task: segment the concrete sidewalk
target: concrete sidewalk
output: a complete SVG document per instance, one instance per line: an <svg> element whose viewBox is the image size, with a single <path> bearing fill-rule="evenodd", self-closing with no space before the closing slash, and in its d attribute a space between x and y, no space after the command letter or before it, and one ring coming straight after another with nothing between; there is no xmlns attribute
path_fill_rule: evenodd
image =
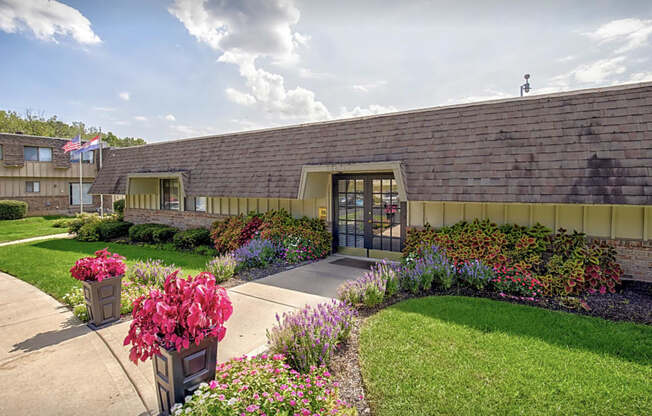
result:
<svg viewBox="0 0 652 416"><path fill-rule="evenodd" d="M30 242L43 240L52 239L72 238L73 236L72 234L64 233L60 233L58 234L54 234L50 235L33 237L25 239L11 241L5 242L0 243L0 247L5 246L25 243Z"/></svg>
<svg viewBox="0 0 652 416"><path fill-rule="evenodd" d="M136 365L128 360L128 347L122 346L131 320L120 321L94 332L77 320L67 308L34 287L0 271L0 329L3 335L0 340L0 415L79 415L92 414L115 415L137 415L156 414L157 406L154 388L152 364L148 361ZM324 260L231 288L227 291L235 309L227 324L227 335L218 347L218 361L223 362L238 356L256 354L265 349L266 333L276 322L276 315L294 311L308 304L313 305L329 301L342 281L359 277L365 270L330 264L337 257L330 257Z"/></svg>
<svg viewBox="0 0 652 416"><path fill-rule="evenodd" d="M30 285L0 271L0 381L0 415L84 415L91 414L116 415L139 415L148 414L145 406L120 364L99 336L75 318L69 310L49 296Z"/></svg>

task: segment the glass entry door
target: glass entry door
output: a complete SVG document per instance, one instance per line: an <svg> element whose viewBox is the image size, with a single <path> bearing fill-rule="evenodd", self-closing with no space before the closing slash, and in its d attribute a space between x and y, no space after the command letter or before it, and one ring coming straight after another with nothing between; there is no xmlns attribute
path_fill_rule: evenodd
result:
<svg viewBox="0 0 652 416"><path fill-rule="evenodd" d="M336 175L333 180L334 212L334 234L336 246L393 251L401 251L404 237L405 211L405 202L400 201L397 183L393 174L382 174Z"/></svg>

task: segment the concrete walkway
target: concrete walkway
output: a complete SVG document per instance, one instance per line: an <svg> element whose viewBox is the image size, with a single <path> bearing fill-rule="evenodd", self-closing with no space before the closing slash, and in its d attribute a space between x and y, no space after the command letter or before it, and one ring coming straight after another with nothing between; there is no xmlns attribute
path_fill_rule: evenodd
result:
<svg viewBox="0 0 652 416"><path fill-rule="evenodd" d="M55 234L43 236L39 236L20 240L17 240L0 243L0 247L5 246L18 244L36 241L51 239L72 238L73 236L72 234L64 233L58 233L60 234Z"/></svg>
<svg viewBox="0 0 652 416"><path fill-rule="evenodd" d="M79 415L83 414L124 415L156 414L157 407L154 389L152 364L148 361L135 366L128 358L128 348L122 345L131 321L125 320L93 332L78 321L67 308L30 285L0 271L0 329L3 335L0 340L0 415ZM331 300L341 282L361 276L364 270L329 263L340 257L333 256L319 262L289 270L263 279L241 285L228 290L235 311L227 324L227 335L218 347L218 361L222 362L238 356L256 354L265 350L266 332L276 321L275 316L295 310L307 304L314 305Z"/></svg>

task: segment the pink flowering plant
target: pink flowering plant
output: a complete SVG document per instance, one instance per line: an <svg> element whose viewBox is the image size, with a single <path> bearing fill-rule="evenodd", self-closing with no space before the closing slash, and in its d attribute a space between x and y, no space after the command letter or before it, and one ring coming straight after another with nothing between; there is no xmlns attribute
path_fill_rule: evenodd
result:
<svg viewBox="0 0 652 416"><path fill-rule="evenodd" d="M338 398L338 386L325 366L311 367L304 375L292 369L285 361L283 354L269 355L264 354L253 358L241 357L218 365L216 371L216 380L202 384L184 404L176 404L171 411L173 415L213 416L228 415L264 415L268 416L281 415L355 415L357 411Z"/></svg>
<svg viewBox="0 0 652 416"><path fill-rule="evenodd" d="M128 334L123 342L125 346L131 344L130 360L137 364L139 360L143 361L160 352L160 348L181 350L190 346L193 342L198 345L207 337L216 337L220 341L224 338L226 331L224 324L232 314L233 307L225 289L217 285L214 276L207 272L203 272L194 277L190 276L186 279L178 278L178 269L167 277L162 290L154 289L147 295L138 298L134 301L132 314L133 318Z"/></svg>
<svg viewBox="0 0 652 416"><path fill-rule="evenodd" d="M111 253L106 249L95 251L95 257L87 257L77 260L75 264L70 270L71 275L76 279L82 281L95 281L100 282L105 279L116 277L124 275L126 268L124 261L125 258L115 253Z"/></svg>
<svg viewBox="0 0 652 416"><path fill-rule="evenodd" d="M528 272L518 267L497 266L494 268L495 276L491 282L495 289L502 295L511 295L534 299L542 295L543 287L542 283Z"/></svg>

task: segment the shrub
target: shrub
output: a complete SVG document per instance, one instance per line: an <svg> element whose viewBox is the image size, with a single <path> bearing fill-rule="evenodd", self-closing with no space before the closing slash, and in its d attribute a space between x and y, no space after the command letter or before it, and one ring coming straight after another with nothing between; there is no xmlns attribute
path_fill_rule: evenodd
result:
<svg viewBox="0 0 652 416"><path fill-rule="evenodd" d="M178 229L162 224L148 223L146 224L141 224L133 225L129 230L129 239L135 242L156 243L163 243L170 242L175 234L178 232Z"/></svg>
<svg viewBox="0 0 652 416"><path fill-rule="evenodd" d="M211 274L203 272L194 277L183 279L177 277L178 271L175 271L166 278L163 291L153 290L147 295L134 300L132 315L133 319L127 336L124 341L124 345L132 345L130 352L130 360L137 364L139 359L143 361L160 352L160 348L181 350L189 347L191 342L198 344L206 337L217 337L218 341L222 340L226 333L225 323L232 314L233 308L226 291L217 285L215 279Z"/></svg>
<svg viewBox="0 0 652 416"><path fill-rule="evenodd" d="M201 245L210 244L210 233L207 229L201 228L197 228L178 232L174 235L173 239L173 243L176 249L181 250L189 250Z"/></svg>
<svg viewBox="0 0 652 416"><path fill-rule="evenodd" d="M164 283L166 278L174 272L177 268L174 264L170 265L165 265L161 259L149 259L146 261L138 261L133 265L128 267L126 275L128 280L136 284L152 286L163 288Z"/></svg>
<svg viewBox="0 0 652 416"><path fill-rule="evenodd" d="M116 220L110 220L108 221L103 221L98 224L97 229L99 233L99 239L103 241L107 241L113 239L127 236L130 228L133 224L129 222L120 221Z"/></svg>
<svg viewBox="0 0 652 416"><path fill-rule="evenodd" d="M77 232L76 239L80 241L91 242L100 241L100 232L99 228L101 223L100 221L96 221L92 222L89 222L83 225Z"/></svg>
<svg viewBox="0 0 652 416"><path fill-rule="evenodd" d="M299 371L307 372L313 366L328 365L337 346L348 338L350 332L353 319L356 315L356 311L344 303L335 300L328 303L323 303L313 307L309 305L294 313L284 314L282 319L277 315L277 324L267 334L268 342L272 352L285 355L289 364Z"/></svg>
<svg viewBox="0 0 652 416"><path fill-rule="evenodd" d="M237 266L237 262L233 254L225 254L215 258L206 264L206 271L212 274L215 278L218 283L223 282L233 277Z"/></svg>
<svg viewBox="0 0 652 416"><path fill-rule="evenodd" d="M226 218L225 220L215 222L212 227L211 237L215 245L216 250L220 253L224 253L232 251L240 247L240 236L245 225L244 217L241 215Z"/></svg>
<svg viewBox="0 0 652 416"><path fill-rule="evenodd" d="M120 199L113 202L113 207L114 213L120 216L120 217L124 216L125 203L125 199Z"/></svg>
<svg viewBox="0 0 652 416"><path fill-rule="evenodd" d="M112 254L105 249L94 252L96 257L87 257L79 259L70 270L71 275L76 279L82 281L98 281L123 275L125 271L124 257L117 254Z"/></svg>
<svg viewBox="0 0 652 416"><path fill-rule="evenodd" d="M239 269L243 269L255 267L267 267L276 257L279 250L278 246L271 241L254 239L249 241L247 244L233 251L233 254Z"/></svg>
<svg viewBox="0 0 652 416"><path fill-rule="evenodd" d="M28 204L22 201L8 200L0 200L0 220L11 220L24 218L26 216L28 208Z"/></svg>
<svg viewBox="0 0 652 416"><path fill-rule="evenodd" d="M471 260L473 261L468 261L458 266L458 277L460 281L473 288L480 290L486 287L494 277L493 269L485 265L478 260Z"/></svg>
<svg viewBox="0 0 652 416"><path fill-rule="evenodd" d="M72 223L74 220L74 218L60 218L53 221L52 226L55 228L69 228Z"/></svg>
<svg viewBox="0 0 652 416"><path fill-rule="evenodd" d="M69 221L69 225L68 229L69 233L73 234L77 234L80 229L85 225L89 223L98 222L100 221L100 217L96 214L84 213L82 214L76 214L75 218L74 218Z"/></svg>
<svg viewBox="0 0 652 416"><path fill-rule="evenodd" d="M357 415L356 411L338 398L338 385L324 366L310 368L306 374L301 374L291 369L280 354L269 356L265 354L252 358L238 358L219 364L216 369L217 379L208 383L202 383L194 393L182 404L176 404L172 409L172 415L223 416L250 414L263 415Z"/></svg>
<svg viewBox="0 0 652 416"><path fill-rule="evenodd" d="M585 235L577 232L569 233L562 229L555 234L540 224L529 227L507 224L499 226L486 220L480 221L476 220L472 222L461 222L451 226L434 229L428 225L422 230L410 229L406 240L404 254L406 259L419 257L433 245L441 247L454 264L460 265L477 260L489 267L515 267L539 279L546 295L577 295L596 292L614 292L623 274L622 269L615 259L615 250L603 242L599 243L588 241Z"/></svg>
<svg viewBox="0 0 652 416"><path fill-rule="evenodd" d="M269 240L280 245L284 243L289 247L290 251L289 257L291 262L299 262L309 258L313 259L325 257L331 250L332 237L323 221L305 217L296 219L282 209L261 214L251 213L246 217L242 215L231 217L214 223L211 229L211 237L218 253L224 253L232 251L246 244L253 239Z"/></svg>
<svg viewBox="0 0 652 416"><path fill-rule="evenodd" d="M502 294L506 294L520 296L528 298L534 298L542 295L543 286L540 281L518 267L497 266L494 271L496 276L492 281L492 285Z"/></svg>

